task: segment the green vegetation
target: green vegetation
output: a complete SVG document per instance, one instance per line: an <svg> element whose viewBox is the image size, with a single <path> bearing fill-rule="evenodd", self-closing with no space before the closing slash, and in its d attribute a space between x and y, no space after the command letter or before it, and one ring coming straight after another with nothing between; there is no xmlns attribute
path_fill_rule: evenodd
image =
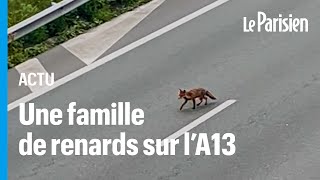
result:
<svg viewBox="0 0 320 180"><path fill-rule="evenodd" d="M92 0L63 16L40 28L17 40L12 42L8 46L9 51L8 54L8 68L11 68L21 63L46 51L51 48L87 31L89 29L97 26L116 17L125 12L132 10L141 5L150 1L151 0ZM51 2L50 0L9 0L9 27L37 13L50 6Z"/></svg>

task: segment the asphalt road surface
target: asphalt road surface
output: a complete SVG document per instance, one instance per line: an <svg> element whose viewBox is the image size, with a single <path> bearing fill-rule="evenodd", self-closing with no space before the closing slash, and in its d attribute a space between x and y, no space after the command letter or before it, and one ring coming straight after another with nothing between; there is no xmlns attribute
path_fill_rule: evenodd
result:
<svg viewBox="0 0 320 180"><path fill-rule="evenodd" d="M73 101L77 101L77 107L86 108L109 108L112 102L130 101L133 107L143 108L145 115L145 122L143 126L91 126L81 127L64 125L55 127L24 127L20 125L18 108L9 111L9 180L42 180L149 180L153 179L162 180L191 180L195 179L208 180L281 180L313 180L320 179L320 66L320 41L319 37L320 27L320 1L308 0L244 0L242 1L230 1L187 23L85 74L33 100L37 107L66 109L68 104ZM127 136L141 140L147 138L165 138L228 99L236 99L237 103L191 130L190 132L210 134L232 132L236 137L236 153L232 156L183 156L182 146L178 148L175 156L145 156L140 153L136 156L58 156L26 157L19 156L18 141L25 137L27 131L32 131L34 136L46 139L64 138L118 138L121 131L125 131ZM259 9L273 16L291 13L295 16L308 18L310 25L309 33L243 33L242 28L242 17L255 18ZM182 102L177 99L178 88L190 88L199 86L208 88L219 98L218 102L192 110L190 103L182 113L178 109Z"/></svg>

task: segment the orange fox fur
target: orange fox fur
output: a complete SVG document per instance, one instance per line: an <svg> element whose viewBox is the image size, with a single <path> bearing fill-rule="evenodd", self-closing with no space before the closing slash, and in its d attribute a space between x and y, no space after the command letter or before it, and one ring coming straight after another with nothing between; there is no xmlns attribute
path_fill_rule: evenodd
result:
<svg viewBox="0 0 320 180"><path fill-rule="evenodd" d="M179 89L179 95L178 99L182 99L183 98L185 100L183 104L181 105L180 110L182 110L183 106L190 100L194 101L193 102L193 109L195 109L195 101L197 97L198 99L199 97L200 101L197 105L198 107L203 101L204 98L205 100L205 105L207 105L207 96L212 99L215 100L216 100L216 96L215 98L214 95L207 90L203 88L196 88L188 91Z"/></svg>

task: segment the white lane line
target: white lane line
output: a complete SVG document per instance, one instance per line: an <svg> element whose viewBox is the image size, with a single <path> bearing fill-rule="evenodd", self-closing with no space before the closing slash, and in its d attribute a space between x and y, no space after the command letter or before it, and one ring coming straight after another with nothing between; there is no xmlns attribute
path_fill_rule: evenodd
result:
<svg viewBox="0 0 320 180"><path fill-rule="evenodd" d="M37 58L33 58L24 63L20 64L14 68L20 73L20 75L21 77L21 74L25 74L26 78L30 73L44 73L44 74L48 73L42 65ZM35 86L28 85L28 86L32 92L38 91L39 90L46 86L47 86L45 82L45 78L42 78L42 82L38 81ZM50 76L47 77L50 79Z"/></svg>
<svg viewBox="0 0 320 180"><path fill-rule="evenodd" d="M106 63L107 62L112 60L134 49L167 32L174 29L183 24L209 11L229 1L230 0L218 0L188 15L162 28L136 41L110 54L98 60L93 63L88 65L56 81L53 86L45 87L40 91L35 92L21 98L13 102L8 105L8 111L9 111L19 106L20 103L24 103L38 97L43 94L72 80Z"/></svg>
<svg viewBox="0 0 320 180"><path fill-rule="evenodd" d="M163 140L168 139L170 143L170 139L176 139L183 135L185 133L189 131L200 124L204 122L213 116L217 114L228 107L236 102L237 101L233 99L225 101L223 104L222 104L208 112L192 122L182 128L169 136ZM163 146L163 142L162 140L162 144Z"/></svg>
<svg viewBox="0 0 320 180"><path fill-rule="evenodd" d="M77 57L87 65L92 63L113 45L123 37L144 19L159 6L166 0L153 0L148 3L122 15L116 18L93 29L89 32L81 35L62 44L63 47Z"/></svg>

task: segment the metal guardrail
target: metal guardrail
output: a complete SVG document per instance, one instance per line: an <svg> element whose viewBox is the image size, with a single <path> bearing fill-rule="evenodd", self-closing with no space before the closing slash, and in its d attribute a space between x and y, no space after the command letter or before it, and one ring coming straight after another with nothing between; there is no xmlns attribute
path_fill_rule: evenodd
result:
<svg viewBox="0 0 320 180"><path fill-rule="evenodd" d="M9 28L8 29L8 39L9 43L12 41L17 39L31 32L48 23L67 13L81 5L89 1L90 0L64 0L58 3L53 3L50 7L23 21Z"/></svg>

